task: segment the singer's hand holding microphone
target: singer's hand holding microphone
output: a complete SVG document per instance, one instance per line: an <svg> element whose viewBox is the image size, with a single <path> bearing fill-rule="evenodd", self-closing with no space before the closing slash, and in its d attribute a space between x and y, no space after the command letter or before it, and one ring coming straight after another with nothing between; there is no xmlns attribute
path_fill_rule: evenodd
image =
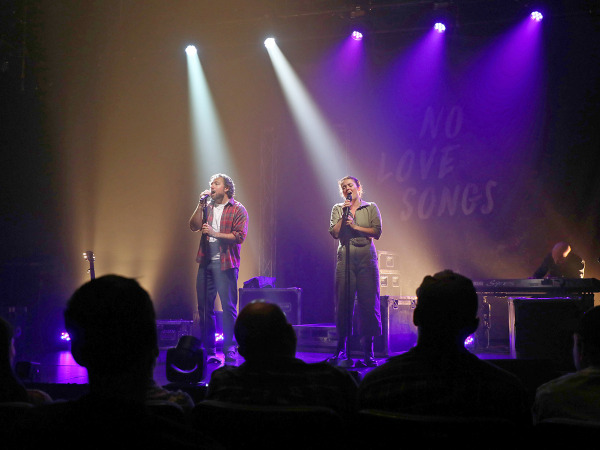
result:
<svg viewBox="0 0 600 450"><path fill-rule="evenodd" d="M210 196L210 191L208 190L206 190L200 194L199 203L204 204L205 204Z"/></svg>
<svg viewBox="0 0 600 450"><path fill-rule="evenodd" d="M353 193L349 192L346 197L345 201L343 205L343 210L344 224L350 226L351 228L354 223L353 216L351 212L350 211L352 200L352 194Z"/></svg>

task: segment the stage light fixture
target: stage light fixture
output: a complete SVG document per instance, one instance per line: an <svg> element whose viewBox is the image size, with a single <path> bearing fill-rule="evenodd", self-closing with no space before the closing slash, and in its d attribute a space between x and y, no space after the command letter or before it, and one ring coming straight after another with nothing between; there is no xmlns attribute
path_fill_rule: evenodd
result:
<svg viewBox="0 0 600 450"><path fill-rule="evenodd" d="M195 46L191 45L188 45L185 50L185 52L189 55L197 54L197 50Z"/></svg>
<svg viewBox="0 0 600 450"><path fill-rule="evenodd" d="M446 27L443 23L439 22L437 22L436 24L435 22L434 28L438 33L442 33L446 31Z"/></svg>
<svg viewBox="0 0 600 450"><path fill-rule="evenodd" d="M264 44L267 49L269 49L274 48L275 44L275 39L272 37L268 37L270 38L265 39Z"/></svg>
<svg viewBox="0 0 600 450"><path fill-rule="evenodd" d="M363 39L363 34L359 31L356 30L352 32L352 39L359 41Z"/></svg>
<svg viewBox="0 0 600 450"><path fill-rule="evenodd" d="M188 335L180 338L176 347L167 350L166 371L167 380L171 382L196 384L203 380L206 374L206 355L201 347L201 343L199 339Z"/></svg>
<svg viewBox="0 0 600 450"><path fill-rule="evenodd" d="M533 11L530 15L530 18L538 22L542 20L543 18L543 16L541 12L537 11Z"/></svg>
<svg viewBox="0 0 600 450"><path fill-rule="evenodd" d="M476 340L475 335L472 334L467 337L464 342L464 346L468 349L474 349L476 345Z"/></svg>

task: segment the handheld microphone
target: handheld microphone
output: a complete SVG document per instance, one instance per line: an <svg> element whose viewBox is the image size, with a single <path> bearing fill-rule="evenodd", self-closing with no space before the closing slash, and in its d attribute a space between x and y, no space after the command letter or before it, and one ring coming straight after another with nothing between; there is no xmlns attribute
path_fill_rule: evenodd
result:
<svg viewBox="0 0 600 450"><path fill-rule="evenodd" d="M209 194L205 194L202 196L201 197L199 201L201 203L206 201L206 200L209 196Z"/></svg>
<svg viewBox="0 0 600 450"><path fill-rule="evenodd" d="M348 215L350 211L350 207L345 207L344 206L343 211L344 216L348 216ZM349 192L346 197L346 200L351 201L352 201L352 192Z"/></svg>

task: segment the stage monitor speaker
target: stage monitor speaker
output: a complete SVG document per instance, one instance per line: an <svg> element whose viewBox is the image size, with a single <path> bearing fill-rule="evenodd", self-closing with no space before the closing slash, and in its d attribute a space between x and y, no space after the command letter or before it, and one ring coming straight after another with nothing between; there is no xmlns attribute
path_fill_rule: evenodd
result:
<svg viewBox="0 0 600 450"><path fill-rule="evenodd" d="M295 325L301 324L301 300L302 288L292 287L290 288L239 288L239 296L240 310L248 304L254 301L263 301L276 304L281 308L290 324Z"/></svg>
<svg viewBox="0 0 600 450"><path fill-rule="evenodd" d="M573 333L582 315L593 306L593 297L590 301L589 295L582 297L536 298L508 298L511 356L520 359L549 359L565 370L573 370L574 366L572 358Z"/></svg>

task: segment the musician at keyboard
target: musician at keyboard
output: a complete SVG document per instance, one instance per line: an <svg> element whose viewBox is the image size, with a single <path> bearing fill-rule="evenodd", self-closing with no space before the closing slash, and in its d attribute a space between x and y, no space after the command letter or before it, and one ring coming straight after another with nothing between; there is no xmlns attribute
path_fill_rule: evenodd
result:
<svg viewBox="0 0 600 450"><path fill-rule="evenodd" d="M550 253L544 259L541 265L533 274L533 278L555 277L558 278L583 278L584 275L585 263L583 259L572 251L571 246L565 242L560 242L555 244Z"/></svg>

